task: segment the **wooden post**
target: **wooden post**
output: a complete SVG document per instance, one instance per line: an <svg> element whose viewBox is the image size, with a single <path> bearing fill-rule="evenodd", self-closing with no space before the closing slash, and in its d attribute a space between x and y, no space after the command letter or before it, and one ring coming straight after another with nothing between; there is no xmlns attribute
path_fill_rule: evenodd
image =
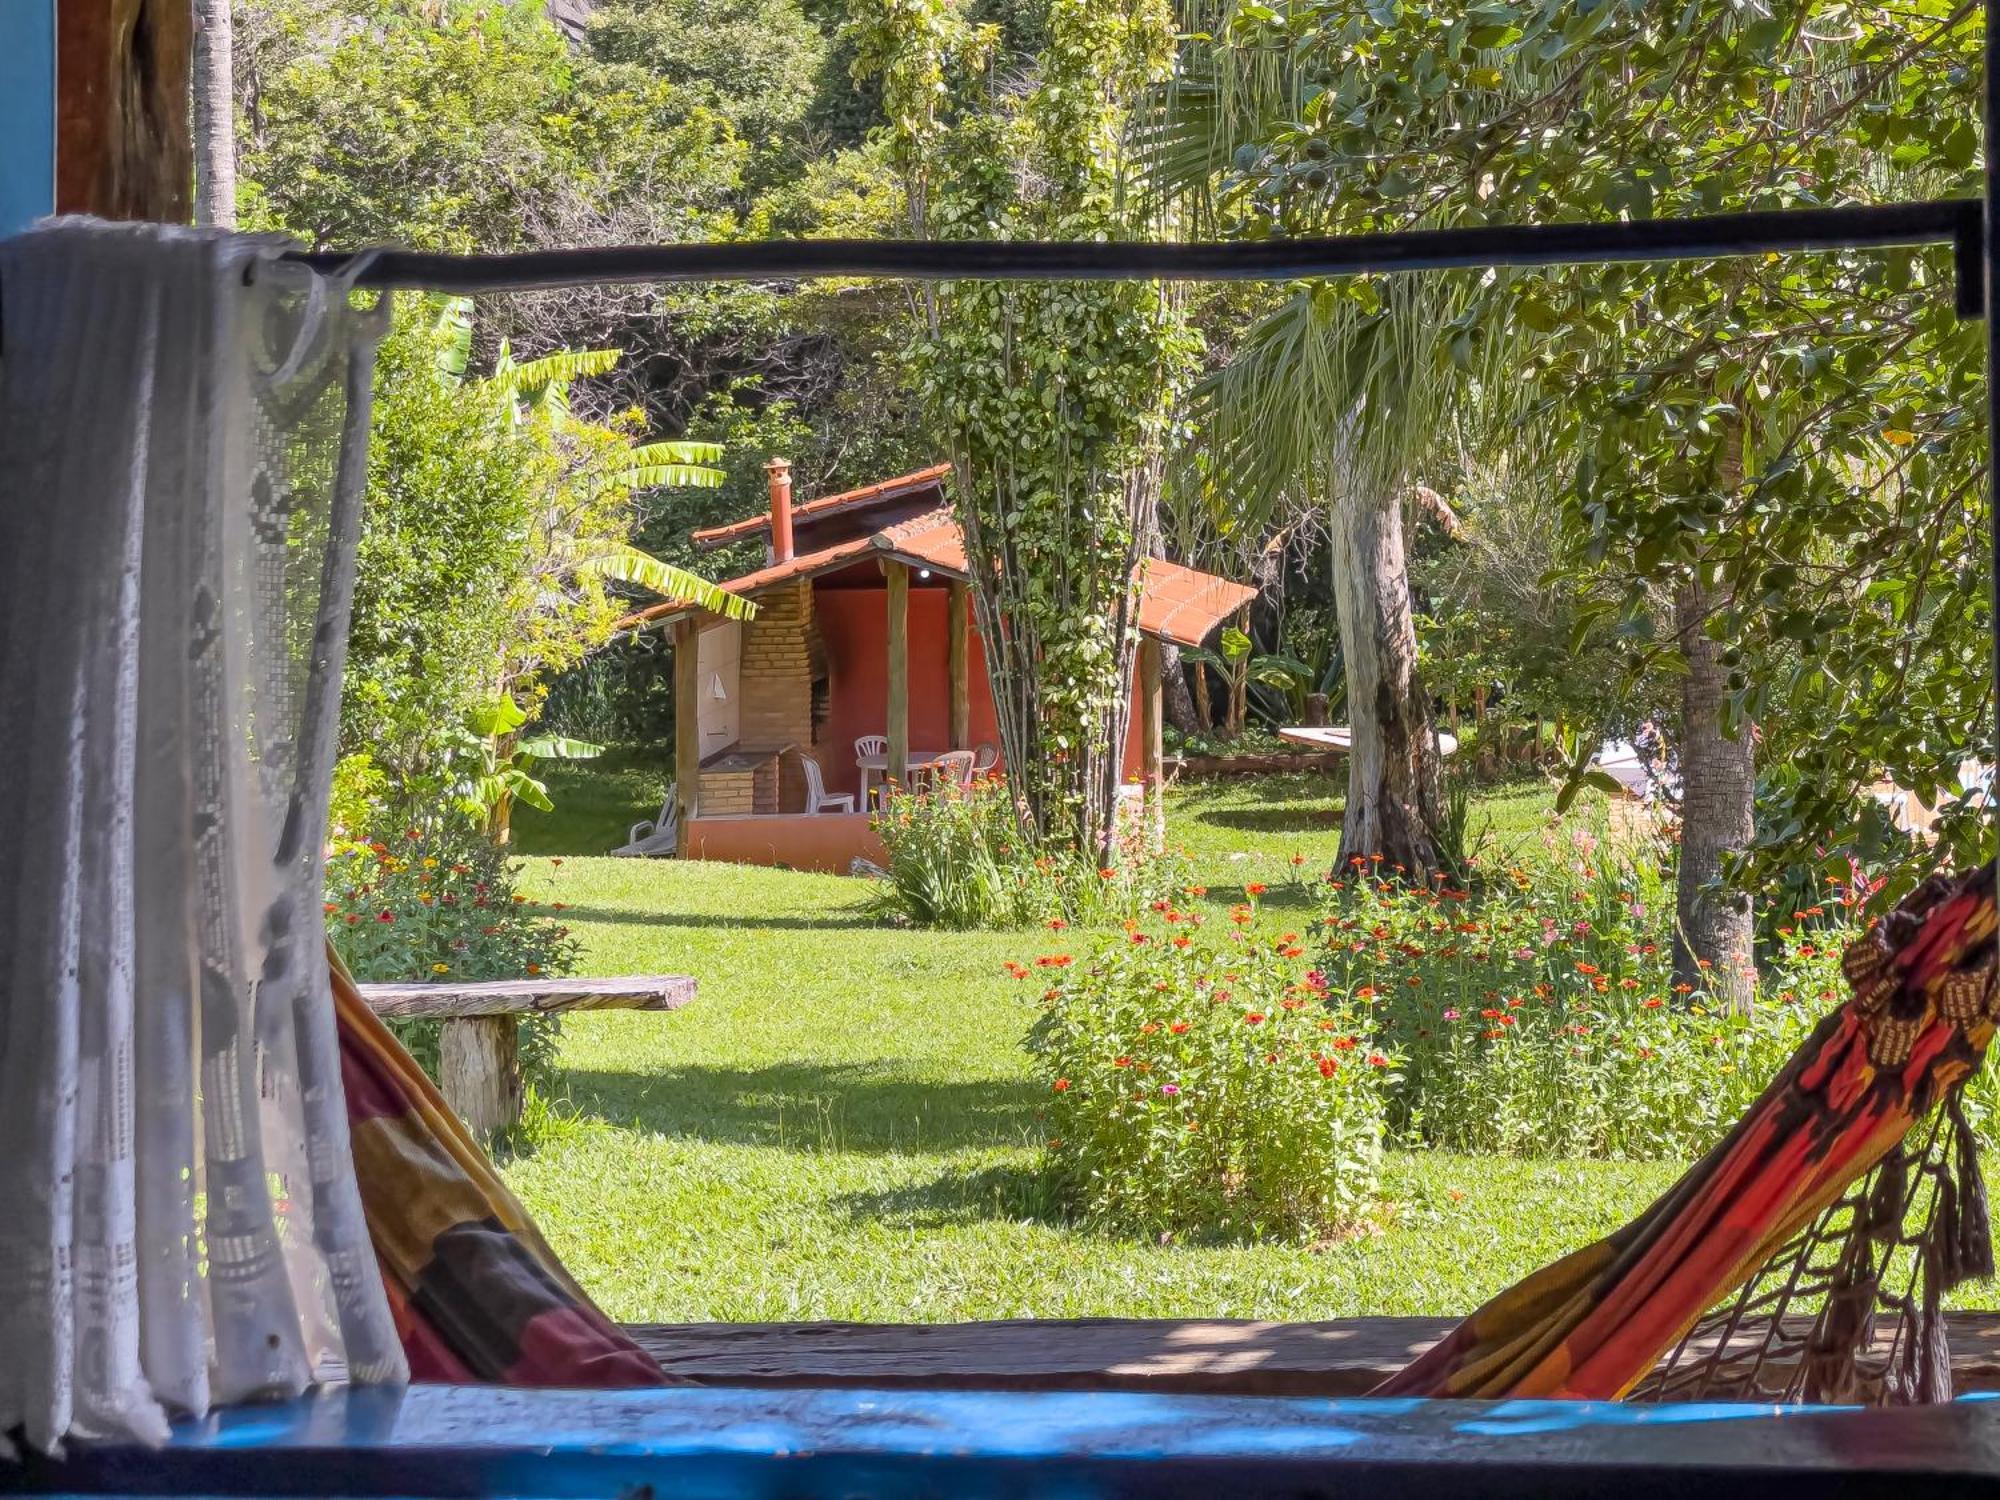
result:
<svg viewBox="0 0 2000 1500"><path fill-rule="evenodd" d="M699 809L701 772L698 712L699 696L698 622L691 617L677 622L674 628L675 748L677 815L676 853L685 859L690 852L691 824Z"/></svg>
<svg viewBox="0 0 2000 1500"><path fill-rule="evenodd" d="M190 134L193 8L189 0L62 0L57 9L57 100L56 205L60 213L88 213L107 218L185 222L190 218L193 166Z"/></svg>
<svg viewBox="0 0 2000 1500"><path fill-rule="evenodd" d="M908 790L909 759L908 690L908 607L909 569L905 563L891 561L885 564L887 613L887 780L901 790Z"/></svg>
<svg viewBox="0 0 2000 1500"><path fill-rule="evenodd" d="M1141 774L1149 836L1157 846L1163 844L1165 830L1163 768L1164 695L1161 646L1156 638L1142 634L1138 646L1139 698L1141 745Z"/></svg>
<svg viewBox="0 0 2000 1500"><path fill-rule="evenodd" d="M948 748L955 750L969 748L969 693L968 630L969 585L962 581L952 581L947 588L948 647Z"/></svg>
<svg viewBox="0 0 2000 1500"><path fill-rule="evenodd" d="M518 1122L522 1103L518 1045L518 1019L511 1015L469 1017L447 1021L440 1029L439 1087L454 1111L476 1138L486 1139Z"/></svg>

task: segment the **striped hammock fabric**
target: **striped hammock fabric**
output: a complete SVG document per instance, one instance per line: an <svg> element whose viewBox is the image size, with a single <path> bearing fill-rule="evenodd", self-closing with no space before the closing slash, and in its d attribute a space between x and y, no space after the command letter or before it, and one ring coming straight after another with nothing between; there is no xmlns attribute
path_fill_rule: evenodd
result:
<svg viewBox="0 0 2000 1500"><path fill-rule="evenodd" d="M496 1383L517 1386L630 1387L675 1384L601 1312L574 1281L425 1074L361 997L337 956L329 950L338 1023L341 1069L362 1203L393 1316L415 1380L438 1383Z"/></svg>
<svg viewBox="0 0 2000 1500"><path fill-rule="evenodd" d="M1374 1393L1399 1396L1624 1398L1717 1306L1772 1268L1785 1295L1743 1303L1719 1320L1707 1363L1718 1374L1743 1364L1765 1379L1674 1382L1673 1399L1756 1399L1776 1390L1789 1399L1902 1401L1950 1398L1939 1302L1957 1281L1992 1271L1984 1196L1955 1096L1983 1059L1995 1025L1995 899L1991 866L1954 881L1934 878L1847 950L1843 962L1852 997L1822 1022L1741 1122L1672 1188L1626 1227L1541 1269L1500 1294ZM1905 1135L1941 1109L1961 1130L1959 1149L1926 1166L1925 1225L1914 1239L1903 1228L1913 1201L1902 1166ZM1878 1340L1876 1322L1887 1311L1900 1364L1871 1383L1856 1375ZM1806 1278L1786 1268L1796 1253L1818 1300L1794 1295ZM1769 1351L1789 1337L1795 1348L1781 1371ZM1891 1294L1892 1273L1914 1279L1914 1293ZM1881 1166L1868 1194L1852 1191ZM1795 1339L1785 1331L1803 1319L1811 1326Z"/></svg>

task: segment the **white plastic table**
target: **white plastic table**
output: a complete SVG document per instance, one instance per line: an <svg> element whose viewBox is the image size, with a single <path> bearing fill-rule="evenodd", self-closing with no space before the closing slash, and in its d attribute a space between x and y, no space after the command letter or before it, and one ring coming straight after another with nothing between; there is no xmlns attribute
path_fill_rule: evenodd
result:
<svg viewBox="0 0 2000 1500"><path fill-rule="evenodd" d="M869 805L869 778L871 773L881 773L886 781L888 757L886 753L857 755L855 762L861 773L859 805L865 810ZM908 752L907 770L913 772L931 765L947 751L921 751L913 749Z"/></svg>

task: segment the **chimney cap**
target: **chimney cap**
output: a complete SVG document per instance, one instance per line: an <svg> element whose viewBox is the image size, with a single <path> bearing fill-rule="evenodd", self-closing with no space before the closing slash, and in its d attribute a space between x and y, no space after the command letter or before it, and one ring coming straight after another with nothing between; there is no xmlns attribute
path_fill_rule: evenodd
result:
<svg viewBox="0 0 2000 1500"><path fill-rule="evenodd" d="M768 459L765 468L768 474L775 474L789 471L792 467L791 462L788 458L774 455Z"/></svg>

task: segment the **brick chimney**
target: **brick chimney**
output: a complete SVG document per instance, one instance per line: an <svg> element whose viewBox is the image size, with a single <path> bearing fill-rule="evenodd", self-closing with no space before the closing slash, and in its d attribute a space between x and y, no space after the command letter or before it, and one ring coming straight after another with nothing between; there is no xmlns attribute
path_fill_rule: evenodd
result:
<svg viewBox="0 0 2000 1500"><path fill-rule="evenodd" d="M792 512L792 482L790 461L781 457L771 457L766 466L770 505L771 531L771 559L775 564L790 561L794 555Z"/></svg>

